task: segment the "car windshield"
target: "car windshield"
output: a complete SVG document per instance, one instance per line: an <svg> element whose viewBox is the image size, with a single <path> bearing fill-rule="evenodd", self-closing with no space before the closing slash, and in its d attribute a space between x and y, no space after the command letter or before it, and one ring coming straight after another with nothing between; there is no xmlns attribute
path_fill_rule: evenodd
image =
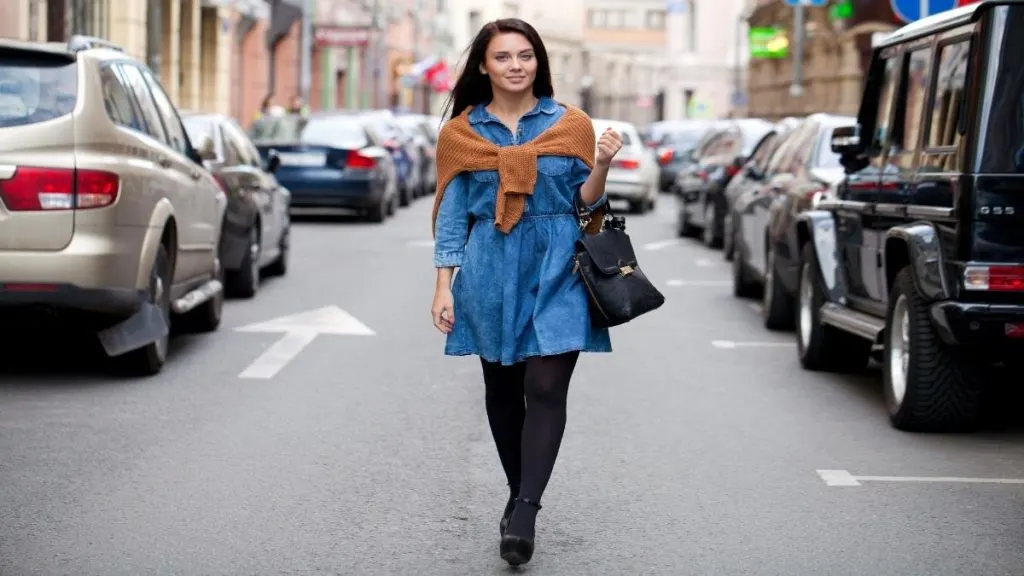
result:
<svg viewBox="0 0 1024 576"><path fill-rule="evenodd" d="M675 131L666 133L661 137L660 146L671 147L677 149L695 149L705 131L703 130L688 130L686 131Z"/></svg>
<svg viewBox="0 0 1024 576"><path fill-rule="evenodd" d="M299 139L301 143L315 145L323 145L336 148L353 149L360 149L369 145L367 136L360 120L353 116L342 115L329 117L311 119L304 128Z"/></svg>
<svg viewBox="0 0 1024 576"><path fill-rule="evenodd" d="M207 136L214 140L216 126L216 122L212 117L198 116L183 116L182 120L189 138L192 143L197 144L201 141L202 137Z"/></svg>
<svg viewBox="0 0 1024 576"><path fill-rule="evenodd" d="M57 118L68 114L74 109L77 99L77 66L75 62L68 62L66 58L27 56L12 56L4 52L0 57L0 127L23 126Z"/></svg>

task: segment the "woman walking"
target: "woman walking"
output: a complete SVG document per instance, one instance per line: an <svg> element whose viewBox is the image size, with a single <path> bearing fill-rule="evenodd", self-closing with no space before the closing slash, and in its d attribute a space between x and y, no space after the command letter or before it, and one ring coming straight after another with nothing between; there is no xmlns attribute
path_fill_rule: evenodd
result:
<svg viewBox="0 0 1024 576"><path fill-rule="evenodd" d="M452 356L475 355L481 357L488 421L511 492L499 524L501 557L514 566L530 561L534 550L535 520L559 450L565 426L568 386L580 352L611 352L609 331L591 326L586 289L573 269L574 245L580 234L581 214L591 216L588 231L600 227L609 164L622 145L619 135L609 129L597 140L591 120L584 112L555 102L546 48L532 26L516 18L487 23L472 42L465 68L449 99L450 119L441 130L437 146L437 192L434 205L435 263L438 278L431 312L436 329L447 335L445 353Z"/></svg>

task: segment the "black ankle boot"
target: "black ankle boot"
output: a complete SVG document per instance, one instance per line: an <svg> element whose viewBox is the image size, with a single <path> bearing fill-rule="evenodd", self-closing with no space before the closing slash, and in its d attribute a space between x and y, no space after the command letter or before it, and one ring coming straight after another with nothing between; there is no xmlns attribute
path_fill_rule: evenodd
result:
<svg viewBox="0 0 1024 576"><path fill-rule="evenodd" d="M499 533L503 536L508 526L509 521L516 504L516 496L510 496L502 515L499 525Z"/></svg>
<svg viewBox="0 0 1024 576"><path fill-rule="evenodd" d="M534 538L532 534L528 537L509 533L507 527L505 533L503 533L500 543L500 557L512 566L516 566L527 563L531 560L535 547L534 542ZM526 505L534 507L536 511L540 511L542 507L539 503L527 498L515 498L516 507L515 510L519 510L521 505ZM512 516L510 516L510 525L511 521Z"/></svg>

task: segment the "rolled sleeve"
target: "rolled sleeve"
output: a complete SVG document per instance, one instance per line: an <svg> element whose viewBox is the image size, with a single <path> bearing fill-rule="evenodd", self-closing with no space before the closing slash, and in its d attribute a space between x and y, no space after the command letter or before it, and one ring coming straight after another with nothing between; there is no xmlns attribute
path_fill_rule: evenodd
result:
<svg viewBox="0 0 1024 576"><path fill-rule="evenodd" d="M574 158L572 168L570 175L572 190L574 190L577 198L580 198L581 189L583 185L589 177L592 171L583 161L578 158ZM607 201L607 195L606 191L602 191L602 195L593 203L585 207L587 212L591 212L605 205Z"/></svg>
<svg viewBox="0 0 1024 576"><path fill-rule="evenodd" d="M467 192L463 176L460 174L451 180L445 190L438 212L435 230L434 263L435 268L460 267L463 262L468 233L469 215L468 211Z"/></svg>

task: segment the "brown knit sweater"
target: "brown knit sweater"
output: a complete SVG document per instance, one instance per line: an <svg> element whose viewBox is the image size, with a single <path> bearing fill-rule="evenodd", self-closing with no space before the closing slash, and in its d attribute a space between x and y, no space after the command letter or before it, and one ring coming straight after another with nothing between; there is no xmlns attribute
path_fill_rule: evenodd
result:
<svg viewBox="0 0 1024 576"><path fill-rule="evenodd" d="M595 157L596 140L592 121L586 113L572 106L566 106L566 111L558 121L530 142L520 145L500 147L474 132L468 120L472 107L467 108L463 113L445 123L439 134L436 150L437 180L431 228L436 234L436 220L445 189L451 180L460 173L468 171L497 170L499 175L499 186L495 209L495 226L507 234L520 220L525 206L526 195L533 194L537 178L537 159L541 156L562 156L579 158L592 169ZM601 229L604 209L597 209L594 213L586 232L595 233Z"/></svg>

